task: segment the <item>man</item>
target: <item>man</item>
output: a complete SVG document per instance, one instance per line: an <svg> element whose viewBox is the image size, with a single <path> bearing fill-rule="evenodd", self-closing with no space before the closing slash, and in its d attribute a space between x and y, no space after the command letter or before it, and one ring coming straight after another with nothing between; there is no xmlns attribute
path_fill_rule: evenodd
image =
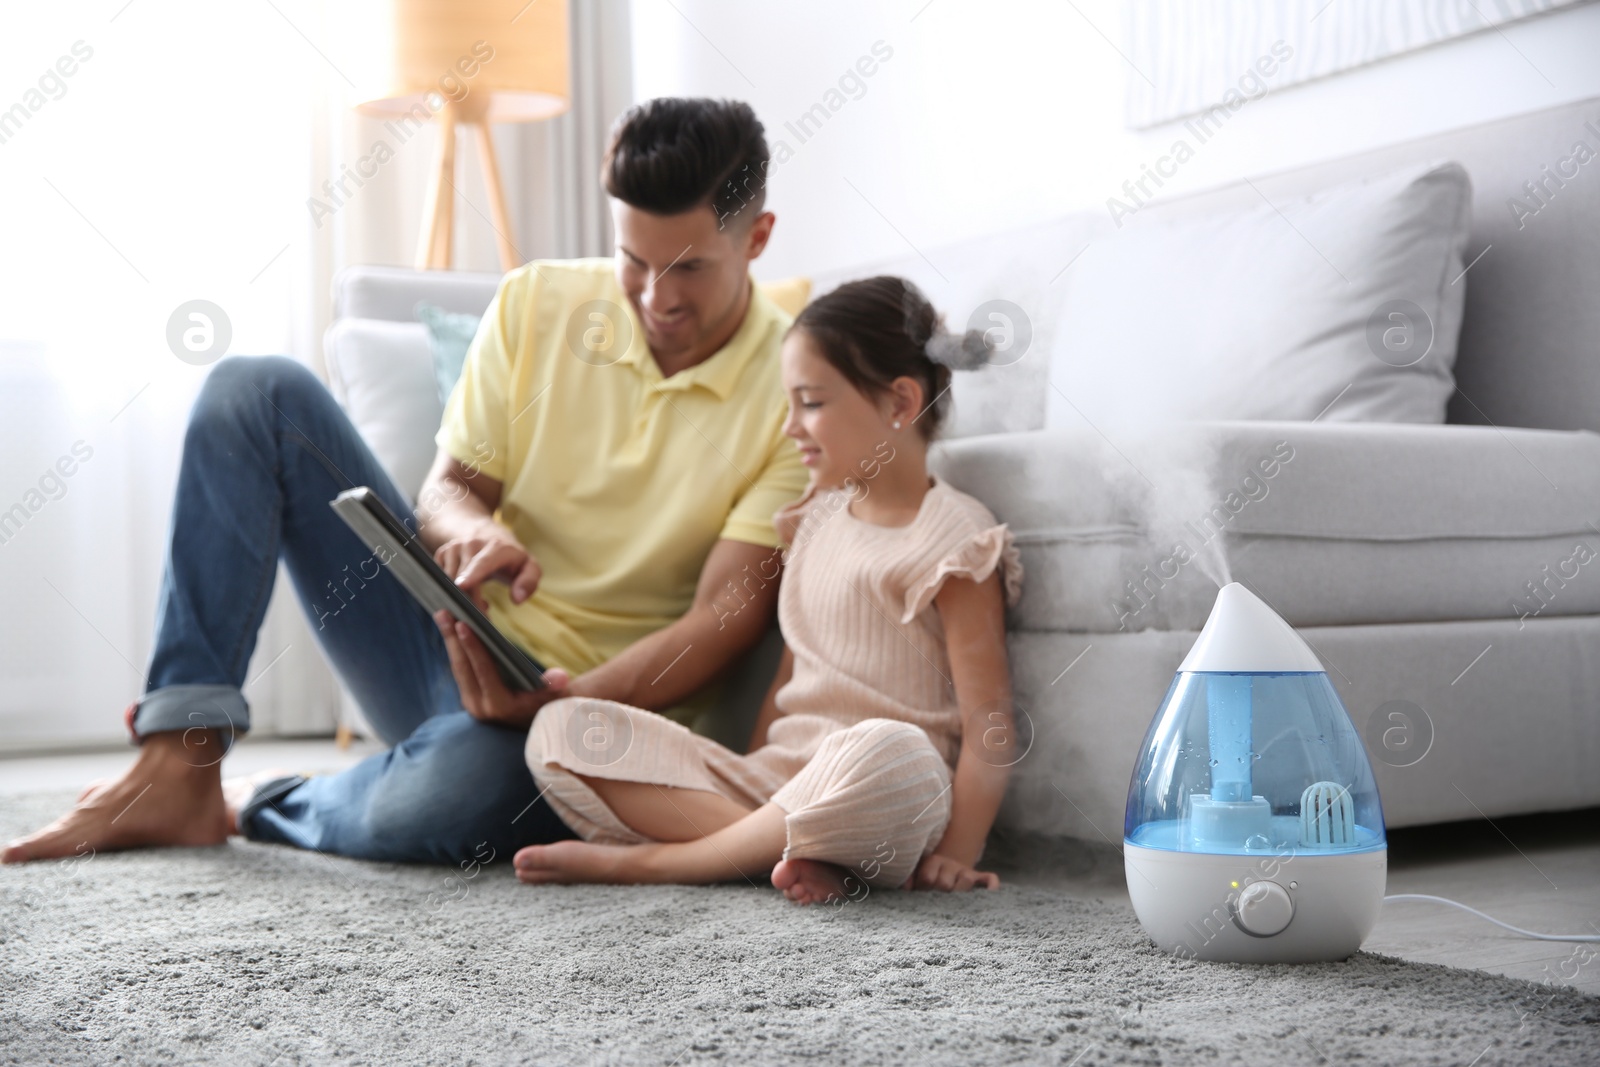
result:
<svg viewBox="0 0 1600 1067"><path fill-rule="evenodd" d="M763 206L767 149L762 128L747 104L661 98L633 108L615 126L602 173L616 223L616 261L532 262L506 275L479 329L437 435L439 453L414 513L327 392L302 366L282 357L226 358L211 373L191 415L182 459L146 693L126 714L141 752L122 778L91 788L67 816L4 850L6 862L144 845L216 845L232 832L350 856L401 861L479 862L570 834L538 796L522 756L526 730L540 706L559 695L598 696L652 709L671 709L701 689L766 632L775 609L778 550L771 514L802 491L806 474L782 432L785 409L777 357L788 319L751 282L748 265L764 251L775 219ZM234 735L249 727L241 687L281 554L327 654L390 749L334 776L281 776L225 798L218 763ZM432 621L388 575L367 581L372 555L327 505L341 489L369 484L399 516L419 522L422 541L503 629L548 667L549 687L537 693L508 692L478 642L443 616ZM738 611L714 602L731 584L740 591Z"/></svg>

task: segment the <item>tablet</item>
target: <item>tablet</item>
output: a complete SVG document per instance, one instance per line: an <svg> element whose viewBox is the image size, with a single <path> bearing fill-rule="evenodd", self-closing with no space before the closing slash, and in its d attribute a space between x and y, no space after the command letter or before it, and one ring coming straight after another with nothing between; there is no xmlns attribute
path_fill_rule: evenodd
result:
<svg viewBox="0 0 1600 1067"><path fill-rule="evenodd" d="M442 608L469 627L491 655L505 684L514 690L531 691L545 687L542 666L500 632L469 597L437 563L415 534L409 531L373 490L363 486L341 492L329 505L431 616Z"/></svg>

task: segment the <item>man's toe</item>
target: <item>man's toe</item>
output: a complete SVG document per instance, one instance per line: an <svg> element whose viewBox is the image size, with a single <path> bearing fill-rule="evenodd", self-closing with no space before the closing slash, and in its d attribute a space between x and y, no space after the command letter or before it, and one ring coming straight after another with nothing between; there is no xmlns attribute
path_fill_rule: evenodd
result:
<svg viewBox="0 0 1600 1067"><path fill-rule="evenodd" d="M67 844L68 836L64 832L65 828L53 824L33 834L10 842L0 856L0 863L17 863L40 859L57 858L74 854L73 846Z"/></svg>

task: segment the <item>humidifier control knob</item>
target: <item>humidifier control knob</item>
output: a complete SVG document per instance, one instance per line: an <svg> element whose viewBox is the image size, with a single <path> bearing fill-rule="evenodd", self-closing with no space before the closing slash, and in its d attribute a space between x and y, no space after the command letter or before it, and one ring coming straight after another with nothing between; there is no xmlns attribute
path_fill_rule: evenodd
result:
<svg viewBox="0 0 1600 1067"><path fill-rule="evenodd" d="M1293 916L1294 908L1293 901L1283 887L1272 881L1258 881L1249 884L1240 891L1234 910L1234 921L1246 933L1259 937L1268 937L1278 934L1288 926Z"/></svg>

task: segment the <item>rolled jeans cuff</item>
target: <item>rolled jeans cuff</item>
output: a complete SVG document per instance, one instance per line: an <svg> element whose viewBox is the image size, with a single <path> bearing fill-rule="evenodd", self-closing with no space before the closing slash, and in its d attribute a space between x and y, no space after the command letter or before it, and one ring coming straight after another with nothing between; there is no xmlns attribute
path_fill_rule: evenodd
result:
<svg viewBox="0 0 1600 1067"><path fill-rule="evenodd" d="M260 809L281 799L308 780L305 776L297 774L285 774L260 783L255 786L245 804L241 806L235 818L240 833L247 838L258 840L263 839L255 832L252 821L254 816Z"/></svg>
<svg viewBox="0 0 1600 1067"><path fill-rule="evenodd" d="M182 684L163 687L146 694L141 700L133 721L133 731L140 739L153 733L211 729L218 732L224 754L236 739L249 730L249 710L240 690L235 686L212 684Z"/></svg>

